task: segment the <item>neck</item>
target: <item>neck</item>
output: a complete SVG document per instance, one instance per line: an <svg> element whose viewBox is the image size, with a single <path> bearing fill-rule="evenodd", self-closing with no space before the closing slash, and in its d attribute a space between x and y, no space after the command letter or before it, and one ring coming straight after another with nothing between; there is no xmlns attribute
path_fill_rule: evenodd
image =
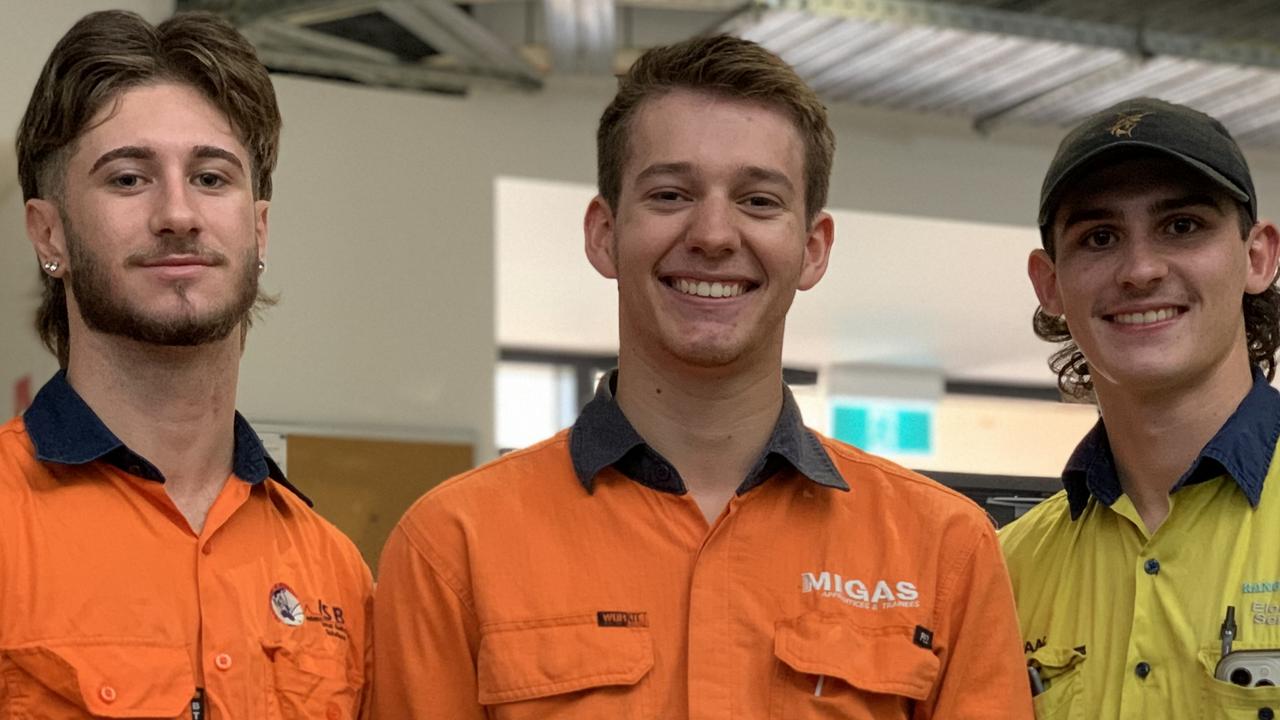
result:
<svg viewBox="0 0 1280 720"><path fill-rule="evenodd" d="M1150 530L1154 531L1168 514L1170 492L1204 447L1232 414L1251 388L1252 380L1247 360L1241 357L1238 362L1231 362L1175 390L1167 388L1133 390L1110 384L1095 376L1095 390L1123 489Z"/></svg>
<svg viewBox="0 0 1280 720"><path fill-rule="evenodd" d="M642 352L630 351L624 346L620 355L616 398L623 412L645 441L674 465L691 492L729 495L739 486L762 451L778 419L782 404L781 356L772 365L758 364L747 370L739 368L696 368L658 361Z"/></svg>
<svg viewBox="0 0 1280 720"><path fill-rule="evenodd" d="M226 339L196 347L161 347L92 332L81 326L73 328L67 376L69 383L114 434L133 451L155 465L166 478L166 491L198 533L210 506L231 473L234 444L235 394L240 353L239 331L233 330Z"/></svg>

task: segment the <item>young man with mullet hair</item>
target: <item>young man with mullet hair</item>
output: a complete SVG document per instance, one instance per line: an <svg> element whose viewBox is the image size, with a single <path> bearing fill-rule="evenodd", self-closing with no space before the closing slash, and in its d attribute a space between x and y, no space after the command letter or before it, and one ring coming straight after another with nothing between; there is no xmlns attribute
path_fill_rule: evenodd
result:
<svg viewBox="0 0 1280 720"><path fill-rule="evenodd" d="M154 27L134 14L114 11L86 15L58 42L41 73L18 131L17 156L29 237L44 275L44 296L36 326L62 366L25 413L0 428L0 717L77 719L90 717L350 719L361 713L371 672L371 575L352 543L310 509L310 503L285 479L235 405L238 367L266 256L269 200L281 121L271 81L248 41L224 20L205 14L178 15Z"/></svg>
<svg viewBox="0 0 1280 720"><path fill-rule="evenodd" d="M825 272L835 230L824 206L835 141L819 98L781 60L752 42L718 35L645 52L624 77L598 128L599 190L585 212L586 255L598 272L618 283L620 339L619 368L607 375L571 430L438 486L406 513L383 550L376 612L376 716L396 719L501 720L800 720L823 717L1004 720L1031 718L1028 682L1019 654L1011 592L990 521L974 503L913 473L807 430L782 377L783 320L796 292L814 286Z"/></svg>
<svg viewBox="0 0 1280 720"><path fill-rule="evenodd" d="M1097 404L1101 418L1073 453L1062 474L1064 489L1003 530L1001 537L1013 580L1027 660L1037 677L1036 714L1047 718L1273 718L1280 709L1280 582L1280 466L1274 461L1280 426L1280 394L1271 386L1280 336L1280 293L1275 286L1280 240L1276 225L1258 219L1258 199L1244 156L1222 123L1189 107L1143 98L1123 102L1089 117L1064 139L1043 183L1039 219L1044 247L1031 253L1028 270L1039 301L1034 325L1041 338L1064 344L1051 361L1064 393Z"/></svg>

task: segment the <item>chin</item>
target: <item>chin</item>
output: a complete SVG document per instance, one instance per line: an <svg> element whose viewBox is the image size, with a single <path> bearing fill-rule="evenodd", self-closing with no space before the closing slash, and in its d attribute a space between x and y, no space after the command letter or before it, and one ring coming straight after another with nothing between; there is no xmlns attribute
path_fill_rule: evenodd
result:
<svg viewBox="0 0 1280 720"><path fill-rule="evenodd" d="M668 352L687 365L703 368L717 368L724 367L734 364L746 355L746 348L743 344L733 343L691 342L677 345L668 345Z"/></svg>

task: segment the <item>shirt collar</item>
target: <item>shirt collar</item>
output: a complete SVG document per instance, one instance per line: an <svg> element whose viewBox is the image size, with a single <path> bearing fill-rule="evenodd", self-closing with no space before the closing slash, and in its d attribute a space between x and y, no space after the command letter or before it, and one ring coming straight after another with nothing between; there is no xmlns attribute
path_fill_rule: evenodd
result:
<svg viewBox="0 0 1280 720"><path fill-rule="evenodd" d="M595 477L606 467L613 466L632 479L654 489L675 494L685 494L687 488L673 465L646 443L624 415L614 396L617 369L603 377L592 400L585 406L570 432L570 455L576 475L588 492L593 490ZM799 409L790 390L784 386L782 410L762 454L737 490L740 495L760 485L784 466L788 465L813 482L828 487L848 491L849 487L826 453L816 435L804 426Z"/></svg>
<svg viewBox="0 0 1280 720"><path fill-rule="evenodd" d="M1260 369L1254 367L1252 387L1232 414L1200 452L1189 468L1173 487L1172 491L1226 474L1232 478L1253 506L1257 507L1280 432L1280 394L1268 382ZM1072 453L1062 475L1072 519L1078 518L1085 508L1091 495L1108 506L1114 503L1123 493L1103 420L1099 420Z"/></svg>
<svg viewBox="0 0 1280 720"><path fill-rule="evenodd" d="M165 477L153 464L124 445L101 420L67 381L65 370L60 370L41 389L23 416L25 427L35 447L37 459L44 462L72 465L82 465L101 460L130 474L149 480L164 483ZM234 417L233 473L240 479L255 485L270 477L291 490L310 505L311 501L286 480L282 471L266 451L257 434L246 420L237 412Z"/></svg>

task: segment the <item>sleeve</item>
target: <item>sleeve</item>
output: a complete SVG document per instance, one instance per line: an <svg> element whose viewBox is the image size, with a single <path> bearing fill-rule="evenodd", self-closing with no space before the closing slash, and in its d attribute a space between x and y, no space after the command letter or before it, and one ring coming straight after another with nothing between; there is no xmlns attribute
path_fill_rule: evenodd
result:
<svg viewBox="0 0 1280 720"><path fill-rule="evenodd" d="M374 642L374 600L376 588L369 575L365 606L366 628L364 642L364 684L361 690L361 700L358 718L362 720L371 720L372 715L373 686L375 675Z"/></svg>
<svg viewBox="0 0 1280 720"><path fill-rule="evenodd" d="M928 707L918 709L917 718L936 718L948 720L1032 720L1034 714L1010 581L992 528L982 520L977 540L971 544L972 551L962 558L940 597L939 617L943 635L946 639L939 682Z"/></svg>
<svg viewBox="0 0 1280 720"><path fill-rule="evenodd" d="M374 616L374 663L378 670L373 686L373 720L483 720L487 715L478 701L476 672L477 622L474 610L457 587L438 571L401 521L390 537L381 555Z"/></svg>

